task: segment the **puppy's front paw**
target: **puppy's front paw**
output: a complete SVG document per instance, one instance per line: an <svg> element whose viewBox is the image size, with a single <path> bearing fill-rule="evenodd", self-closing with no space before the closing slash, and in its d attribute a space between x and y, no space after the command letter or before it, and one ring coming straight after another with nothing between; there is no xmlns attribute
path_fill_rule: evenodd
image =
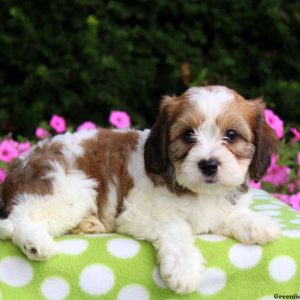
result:
<svg viewBox="0 0 300 300"><path fill-rule="evenodd" d="M246 216L238 222L236 224L233 229L232 233L235 238L245 244L265 244L275 240L280 237L280 228L279 224L275 221L268 217L257 215L251 215L250 217Z"/></svg>
<svg viewBox="0 0 300 300"><path fill-rule="evenodd" d="M23 236L19 237L13 236L13 240L21 249L27 256L30 260L40 261L44 261L49 259L57 254L57 249L55 244L52 238L46 233L37 231L37 232L33 233Z"/></svg>
<svg viewBox="0 0 300 300"><path fill-rule="evenodd" d="M205 269L204 265L205 261L201 254L195 249L191 251L179 253L177 251L173 253L171 252L165 254L160 257L160 270L161 276L167 283L170 289L174 290L177 294L185 294L193 292L198 287L203 275Z"/></svg>

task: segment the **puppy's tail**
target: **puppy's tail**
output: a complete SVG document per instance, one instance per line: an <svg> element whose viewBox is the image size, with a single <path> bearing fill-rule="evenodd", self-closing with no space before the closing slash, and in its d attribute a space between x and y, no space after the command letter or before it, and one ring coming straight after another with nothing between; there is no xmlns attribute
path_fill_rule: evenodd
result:
<svg viewBox="0 0 300 300"><path fill-rule="evenodd" d="M13 222L9 219L0 219L0 240L4 240L11 239L12 235L14 231L14 226Z"/></svg>

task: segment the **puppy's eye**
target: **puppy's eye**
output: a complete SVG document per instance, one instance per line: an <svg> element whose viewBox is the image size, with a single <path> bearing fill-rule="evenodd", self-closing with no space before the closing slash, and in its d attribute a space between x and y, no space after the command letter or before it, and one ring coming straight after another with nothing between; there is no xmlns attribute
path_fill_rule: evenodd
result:
<svg viewBox="0 0 300 300"><path fill-rule="evenodd" d="M195 133L193 129L189 129L187 130L183 133L183 137L184 141L188 143L192 143L195 142Z"/></svg>
<svg viewBox="0 0 300 300"><path fill-rule="evenodd" d="M238 136L237 132L235 130L231 129L229 129L226 133L225 137L227 140L232 141L236 140L236 139Z"/></svg>

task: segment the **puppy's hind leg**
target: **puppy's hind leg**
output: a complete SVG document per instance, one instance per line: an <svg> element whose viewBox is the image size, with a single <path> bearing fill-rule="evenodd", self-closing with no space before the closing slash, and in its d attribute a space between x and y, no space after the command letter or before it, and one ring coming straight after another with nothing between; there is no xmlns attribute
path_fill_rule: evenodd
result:
<svg viewBox="0 0 300 300"><path fill-rule="evenodd" d="M82 220L77 226L69 231L72 234L96 234L105 233L106 231L106 229L104 225L99 219L97 216L93 215L91 215Z"/></svg>
<svg viewBox="0 0 300 300"><path fill-rule="evenodd" d="M62 174L57 173L54 184L54 192L43 196L35 194L19 194L15 200L15 205L8 219L12 222L14 229L11 237L13 242L20 247L23 252L32 260L47 260L57 253L56 245L52 237L60 236L66 233L79 224L83 219L97 211L96 200L97 193L95 189L96 185L95 181L86 177L84 173L75 170L66 174Z"/></svg>

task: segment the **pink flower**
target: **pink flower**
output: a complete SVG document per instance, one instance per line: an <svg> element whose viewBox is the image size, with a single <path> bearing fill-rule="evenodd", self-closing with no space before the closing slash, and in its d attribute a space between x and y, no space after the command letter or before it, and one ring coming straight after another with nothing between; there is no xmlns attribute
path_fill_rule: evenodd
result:
<svg viewBox="0 0 300 300"><path fill-rule="evenodd" d="M43 139L49 136L50 136L50 132L43 128L39 127L37 127L35 131L35 136L39 139Z"/></svg>
<svg viewBox="0 0 300 300"><path fill-rule="evenodd" d="M290 196L289 200L289 204L295 209L299 211L300 211L300 192L299 192L295 194Z"/></svg>
<svg viewBox="0 0 300 300"><path fill-rule="evenodd" d="M19 155L24 155L28 152L30 151L31 147L31 143L29 142L21 142L20 144L19 142L18 148L17 148L19 152Z"/></svg>
<svg viewBox="0 0 300 300"><path fill-rule="evenodd" d="M271 158L271 166L274 165L276 165L277 162L279 157L277 156L279 155L275 155L273 154Z"/></svg>
<svg viewBox="0 0 300 300"><path fill-rule="evenodd" d="M18 149L19 145L19 143L18 142L13 140L14 139L11 139L7 140L11 145L13 148Z"/></svg>
<svg viewBox="0 0 300 300"><path fill-rule="evenodd" d="M289 200L290 196L286 194L284 194L274 193L273 196L279 199L288 204L290 203Z"/></svg>
<svg viewBox="0 0 300 300"><path fill-rule="evenodd" d="M129 115L125 112L119 111L112 111L109 117L109 122L117 128L121 128L130 127L131 123Z"/></svg>
<svg viewBox="0 0 300 300"><path fill-rule="evenodd" d="M6 175L6 173L4 169L0 168L0 184L1 184L5 181Z"/></svg>
<svg viewBox="0 0 300 300"><path fill-rule="evenodd" d="M265 182L268 182L276 186L279 186L285 184L289 181L289 176L290 168L286 166L280 166L276 164L272 164L267 171L266 175L264 176L262 180Z"/></svg>
<svg viewBox="0 0 300 300"><path fill-rule="evenodd" d="M256 182L252 180L250 182L250 187L256 189L260 189L261 187L261 183L260 182Z"/></svg>
<svg viewBox="0 0 300 300"><path fill-rule="evenodd" d="M299 142L300 140L300 132L295 128L290 128L290 130L294 135L294 141Z"/></svg>
<svg viewBox="0 0 300 300"><path fill-rule="evenodd" d="M65 131L66 129L66 122L64 118L57 115L53 115L49 123L52 128L58 133L61 133Z"/></svg>
<svg viewBox="0 0 300 300"><path fill-rule="evenodd" d="M76 131L78 132L84 130L92 130L97 128L97 125L94 123L90 121L85 121L87 122L82 123L77 129Z"/></svg>
<svg viewBox="0 0 300 300"><path fill-rule="evenodd" d="M14 158L18 156L18 152L15 146L16 146L15 144L8 140L3 140L0 144L0 160L1 160L8 163L12 161Z"/></svg>
<svg viewBox="0 0 300 300"><path fill-rule="evenodd" d="M278 138L282 138L284 134L284 124L282 120L275 114L274 114L272 110L268 109L265 109L264 113L267 124L274 130Z"/></svg>

